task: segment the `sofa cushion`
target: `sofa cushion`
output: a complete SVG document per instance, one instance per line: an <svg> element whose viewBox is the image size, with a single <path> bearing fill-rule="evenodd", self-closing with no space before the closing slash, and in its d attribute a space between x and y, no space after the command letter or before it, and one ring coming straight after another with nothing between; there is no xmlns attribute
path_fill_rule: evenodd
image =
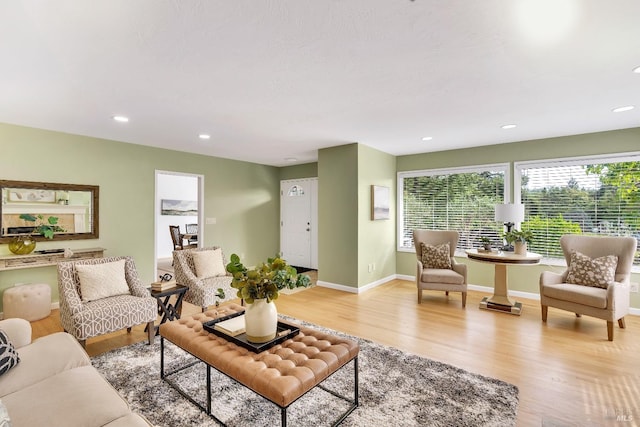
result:
<svg viewBox="0 0 640 427"><path fill-rule="evenodd" d="M59 332L36 339L33 343L19 349L21 360L20 364L0 378L0 397L24 388L56 374L77 367L91 365L90 359L77 341L70 334Z"/></svg>
<svg viewBox="0 0 640 427"><path fill-rule="evenodd" d="M608 255L593 259L588 256L577 251L572 251L570 257L570 263L567 274L566 282L580 285L603 288L606 288L615 281L615 273L618 261L618 257L614 255Z"/></svg>
<svg viewBox="0 0 640 427"><path fill-rule="evenodd" d="M564 301L570 301L575 303L600 309L605 309L607 306L607 290L603 288L572 284L564 283L560 284L550 284L544 285L544 295L548 297Z"/></svg>
<svg viewBox="0 0 640 427"><path fill-rule="evenodd" d="M451 269L450 247L448 242L434 246L421 242L422 259L421 260L424 268L437 269Z"/></svg>
<svg viewBox="0 0 640 427"><path fill-rule="evenodd" d="M82 301L87 302L117 295L131 294L125 275L125 258L117 261L97 264L77 264L75 267L77 271L80 283L80 290Z"/></svg>
<svg viewBox="0 0 640 427"><path fill-rule="evenodd" d="M20 362L20 358L16 350L13 345L10 341L8 336L4 331L0 329L0 376L6 373Z"/></svg>
<svg viewBox="0 0 640 427"><path fill-rule="evenodd" d="M37 383L3 397L2 399L6 406L14 426L47 426L58 425L68 427L102 426L131 413L129 406L109 383L91 366L84 366L68 370L52 376Z"/></svg>
<svg viewBox="0 0 640 427"><path fill-rule="evenodd" d="M200 278L204 278L220 276L226 276L226 269L224 265L221 248L218 248L213 250L193 251L192 255L195 267L196 277Z"/></svg>

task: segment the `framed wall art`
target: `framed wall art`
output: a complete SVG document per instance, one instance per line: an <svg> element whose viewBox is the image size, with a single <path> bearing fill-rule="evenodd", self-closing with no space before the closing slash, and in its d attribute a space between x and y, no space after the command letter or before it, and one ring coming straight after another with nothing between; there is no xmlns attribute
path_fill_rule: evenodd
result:
<svg viewBox="0 0 640 427"><path fill-rule="evenodd" d="M197 216L198 210L197 201L176 200L166 199L161 199L161 215L186 216Z"/></svg>
<svg viewBox="0 0 640 427"><path fill-rule="evenodd" d="M42 203L52 203L56 202L55 191L46 189L34 189L12 188L7 188L8 196L8 200L11 202L19 202Z"/></svg>
<svg viewBox="0 0 640 427"><path fill-rule="evenodd" d="M374 220L386 220L390 219L390 188L385 186L371 185L371 202L372 200L371 219Z"/></svg>

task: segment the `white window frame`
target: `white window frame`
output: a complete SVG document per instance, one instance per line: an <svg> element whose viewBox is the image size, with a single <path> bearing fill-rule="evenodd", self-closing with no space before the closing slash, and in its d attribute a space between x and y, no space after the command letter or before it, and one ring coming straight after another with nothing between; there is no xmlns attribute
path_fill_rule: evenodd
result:
<svg viewBox="0 0 640 427"><path fill-rule="evenodd" d="M560 158L514 162L514 200L521 201L521 192L522 170L530 168L581 166L590 164L609 163L616 163L634 161L640 161L640 152L629 152L625 153L618 153ZM566 266L566 262L564 258L545 258L541 261L545 264L555 266ZM631 271L635 273L640 272L640 267L634 265Z"/></svg>
<svg viewBox="0 0 640 427"><path fill-rule="evenodd" d="M509 163L476 165L470 166L420 170L405 171L397 173L397 235L397 252L415 252L415 247L410 247L402 246L402 240L404 224L404 178L411 178L424 176L445 175L450 175L464 173L468 173L492 171L502 171L504 174L504 187L503 191L504 197L504 203L510 203L510 195L511 169ZM464 255L460 251L456 251L456 255Z"/></svg>

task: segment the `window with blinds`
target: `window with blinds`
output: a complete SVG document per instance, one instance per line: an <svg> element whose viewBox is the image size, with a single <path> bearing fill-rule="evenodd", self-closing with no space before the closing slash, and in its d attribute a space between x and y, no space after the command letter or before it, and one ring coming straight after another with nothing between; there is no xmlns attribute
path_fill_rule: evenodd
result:
<svg viewBox="0 0 640 427"><path fill-rule="evenodd" d="M602 157L604 156L552 161L515 163L515 189L520 192L520 198L525 207L525 220L520 228L532 230L534 239L528 250L542 254L544 257L564 259L559 243L559 238L566 233L581 234L623 236L633 236L640 240L640 153ZM634 264L640 266L640 257L637 252Z"/></svg>
<svg viewBox="0 0 640 427"><path fill-rule="evenodd" d="M496 245L501 244L502 224L495 221L495 204L504 202L507 164L499 164L456 169L444 169L404 172L398 173L399 215L399 249L413 250L413 229L457 230L460 234L458 249L467 249L481 246L480 238L486 236Z"/></svg>

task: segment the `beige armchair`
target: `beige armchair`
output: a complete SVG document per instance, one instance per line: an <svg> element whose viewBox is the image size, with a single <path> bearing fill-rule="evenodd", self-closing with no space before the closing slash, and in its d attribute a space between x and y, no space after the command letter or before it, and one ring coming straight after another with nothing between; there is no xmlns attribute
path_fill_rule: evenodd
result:
<svg viewBox="0 0 640 427"><path fill-rule="evenodd" d="M417 229L413 231L413 236L417 259L416 281L418 293L418 303L422 303L422 290L436 290L445 291L446 295L451 291L462 293L462 307L466 307L467 287L467 266L456 262L454 258L455 251L460 234L456 231L429 230ZM437 249L438 245L449 243L448 253L444 253L444 247ZM427 259L434 254L435 259ZM426 251L434 252L429 256ZM424 261L429 261L425 265Z"/></svg>
<svg viewBox="0 0 640 427"><path fill-rule="evenodd" d="M630 291L629 284L632 265L637 243L634 237L602 237L578 235L563 235L560 241L568 268L562 274L546 271L540 275L540 290L542 321L547 322L548 306L574 312L579 318L582 314L606 320L607 326L608 340L613 341L613 323L617 320L620 328L625 328L624 316L629 313ZM613 259L610 269L611 281L599 272L594 274L589 271L590 260L575 254L572 266L572 252L583 254L592 259L613 255L617 257L617 265ZM584 262L580 258L587 260L586 268ZM575 284L582 281L587 284ZM581 277L587 275L587 280Z"/></svg>
<svg viewBox="0 0 640 427"><path fill-rule="evenodd" d="M231 287L232 276L226 272L226 260L222 251L219 247L207 247L209 248L186 249L173 251L175 278L178 283L189 288L185 294L184 301L201 307L203 312L211 305L236 298L237 290ZM218 289L222 289L224 296L220 296ZM202 266L203 261L207 265Z"/></svg>
<svg viewBox="0 0 640 427"><path fill-rule="evenodd" d="M125 329L130 333L132 326L147 323L148 341L152 345L155 335L154 323L158 315L156 298L151 297L149 290L140 282L134 261L131 257L108 257L64 262L57 263L60 307L60 317L63 329L75 337L84 348L87 338ZM103 290L110 288L110 281L115 281L116 276L122 278L125 289L115 291L110 295L89 300L88 275L82 275L88 280L81 284L81 278L78 271L78 266L99 266L93 269L94 292L110 293ZM121 275L109 273L108 267L120 263ZM101 273L100 268L105 268ZM83 296L83 284L85 291Z"/></svg>

